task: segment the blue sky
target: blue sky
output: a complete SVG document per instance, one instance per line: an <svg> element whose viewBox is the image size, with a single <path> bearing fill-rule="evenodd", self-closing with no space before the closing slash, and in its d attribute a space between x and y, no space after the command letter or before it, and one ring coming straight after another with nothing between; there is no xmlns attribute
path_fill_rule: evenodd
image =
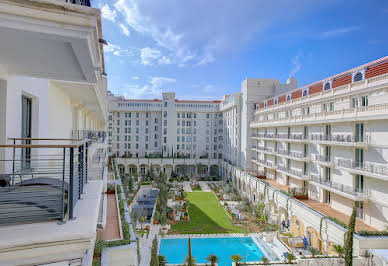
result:
<svg viewBox="0 0 388 266"><path fill-rule="evenodd" d="M93 6L102 9L104 39L110 44L105 47L106 70L109 79L108 88L114 93L123 95L129 98L161 98L161 91L175 91L179 99L219 99L223 95L240 91L240 82L247 77L256 78L273 78L285 82L289 76L295 76L302 86L384 56L388 55L388 1L291 0L246 0L242 1L216 0L184 0L92 0Z"/></svg>

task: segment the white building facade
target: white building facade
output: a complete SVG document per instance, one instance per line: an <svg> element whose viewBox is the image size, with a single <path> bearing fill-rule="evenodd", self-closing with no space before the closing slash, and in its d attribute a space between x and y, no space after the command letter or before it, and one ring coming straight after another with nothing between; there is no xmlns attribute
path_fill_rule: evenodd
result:
<svg viewBox="0 0 388 266"><path fill-rule="evenodd" d="M108 116L107 109L107 79L104 69L104 60L100 10L90 7L89 1L74 1L75 4L65 1L46 0L26 1L0 0L0 201L0 265L48 265L52 263L56 265L91 265L97 225L101 220L99 209L104 185L103 179L104 159L107 150L103 138ZM94 141L87 143L86 138L93 137Z"/></svg>
<svg viewBox="0 0 388 266"><path fill-rule="evenodd" d="M254 103L286 87L290 89L296 88L296 80L292 79L286 84L280 84L279 80L248 79L242 82L242 92L230 95L226 95L220 100L209 101L181 100L175 98L175 93L163 93L162 99L144 100L126 99L120 96L109 95L109 141L111 154L131 158L159 157L163 158L214 159L228 161L235 165L250 167L251 161L247 159L250 153L250 128L248 122L252 117Z"/></svg>
<svg viewBox="0 0 388 266"><path fill-rule="evenodd" d="M309 200L316 201L347 215L351 214L354 205L356 206L358 219L367 225L380 230L385 229L388 225L388 208L387 201L388 181L388 136L388 57L383 58L301 88L272 96L256 104L254 119L250 124L252 132L251 160L255 172L262 174L278 183L307 196Z"/></svg>

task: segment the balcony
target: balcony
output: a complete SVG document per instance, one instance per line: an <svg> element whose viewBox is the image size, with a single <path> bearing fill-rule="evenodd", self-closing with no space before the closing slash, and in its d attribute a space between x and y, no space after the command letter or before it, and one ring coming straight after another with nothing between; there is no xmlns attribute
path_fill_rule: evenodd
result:
<svg viewBox="0 0 388 266"><path fill-rule="evenodd" d="M273 163L260 159L256 159L255 157L252 157L252 161L255 163L260 165L264 167L270 168L274 168L274 167Z"/></svg>
<svg viewBox="0 0 388 266"><path fill-rule="evenodd" d="M281 173L285 174L299 180L307 180L309 179L307 174L303 174L303 172L301 171L296 170L292 169L287 169L289 168L279 165L278 165L276 170Z"/></svg>
<svg viewBox="0 0 388 266"><path fill-rule="evenodd" d="M309 157L305 156L304 155L302 152L289 151L277 149L277 154L282 156L282 157L294 160L301 161L308 161L310 160Z"/></svg>
<svg viewBox="0 0 388 266"><path fill-rule="evenodd" d="M55 220L61 224L65 223L66 219L71 219L75 218L74 209L77 203L84 191L84 187L88 180L88 141L79 141L60 139L28 139L15 138L10 139L14 144L0 145L0 149L5 150L5 158L0 161L0 225L27 223Z"/></svg>
<svg viewBox="0 0 388 266"><path fill-rule="evenodd" d="M357 137L350 135L333 135L315 134L311 134L310 137L311 142L316 142L314 143L333 145L344 146L348 146L367 147L370 142L370 138L369 136L365 136Z"/></svg>
<svg viewBox="0 0 388 266"><path fill-rule="evenodd" d="M368 200L369 195L369 191L368 189L364 189L360 190L355 188L328 180L321 176L312 174L311 176L310 174L310 181L315 184L327 190L353 200L358 201L364 201Z"/></svg>
<svg viewBox="0 0 388 266"><path fill-rule="evenodd" d="M70 3L84 6L91 7L91 5L90 0L56 0L58 1Z"/></svg>
<svg viewBox="0 0 388 266"><path fill-rule="evenodd" d="M330 167L334 166L334 164L330 157L318 154L315 154L314 157L315 161L319 164L325 166Z"/></svg>
<svg viewBox="0 0 388 266"><path fill-rule="evenodd" d="M308 188L304 187L291 187L293 188L288 188L288 193L293 197L299 200L307 200L308 198Z"/></svg>
<svg viewBox="0 0 388 266"><path fill-rule="evenodd" d="M381 179L388 180L388 167L368 162L354 162L354 161L350 159L338 158L339 157L335 158L335 166L339 168L339 169L343 169L351 173L358 174Z"/></svg>
<svg viewBox="0 0 388 266"><path fill-rule="evenodd" d="M256 149L257 150L267 154L274 155L275 153L274 149L272 148L265 147L259 146L257 146Z"/></svg>
<svg viewBox="0 0 388 266"><path fill-rule="evenodd" d="M73 130L72 133L72 138L78 140L78 141L85 140L91 140L98 143L105 143L106 137L107 135L105 131L84 130L83 130Z"/></svg>
<svg viewBox="0 0 388 266"><path fill-rule="evenodd" d="M252 134L252 137L256 139L262 139L275 140L277 139L277 135L272 133L258 133L256 134Z"/></svg>
<svg viewBox="0 0 388 266"><path fill-rule="evenodd" d="M296 134L280 133L279 135L278 133L278 138L284 141L291 142L308 142L308 138L303 134Z"/></svg>

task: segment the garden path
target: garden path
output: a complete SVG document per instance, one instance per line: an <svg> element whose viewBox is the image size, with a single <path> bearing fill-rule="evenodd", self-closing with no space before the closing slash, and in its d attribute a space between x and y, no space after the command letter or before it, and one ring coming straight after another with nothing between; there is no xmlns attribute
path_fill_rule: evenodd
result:
<svg viewBox="0 0 388 266"><path fill-rule="evenodd" d="M151 225L150 226L150 231L148 237L145 236L139 240L140 247L141 261L140 266L150 266L151 256L152 242L155 236L159 234L160 228L162 226L153 224Z"/></svg>
<svg viewBox="0 0 388 266"><path fill-rule="evenodd" d="M192 192L191 186L189 181L185 181L184 183L183 181L183 188L185 192Z"/></svg>
<svg viewBox="0 0 388 266"><path fill-rule="evenodd" d="M200 186L202 191L207 192L211 192L211 189L209 187L207 182L205 181L200 181L198 182Z"/></svg>

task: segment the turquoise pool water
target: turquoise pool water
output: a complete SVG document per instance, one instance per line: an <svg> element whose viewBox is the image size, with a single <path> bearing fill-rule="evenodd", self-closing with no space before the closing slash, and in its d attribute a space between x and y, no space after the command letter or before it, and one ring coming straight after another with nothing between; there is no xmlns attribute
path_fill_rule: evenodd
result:
<svg viewBox="0 0 388 266"><path fill-rule="evenodd" d="M232 262L230 255L239 254L245 258L242 260L250 262L255 261L260 261L263 256L264 256L262 251L250 237L232 237L228 238L191 238L192 254L196 259L196 263L206 263L206 257L210 254L216 254L219 258L219 266L230 266ZM160 254L166 257L168 263L173 264L183 263L184 259L188 252L188 241L187 237L182 239L161 239L159 253Z"/></svg>

